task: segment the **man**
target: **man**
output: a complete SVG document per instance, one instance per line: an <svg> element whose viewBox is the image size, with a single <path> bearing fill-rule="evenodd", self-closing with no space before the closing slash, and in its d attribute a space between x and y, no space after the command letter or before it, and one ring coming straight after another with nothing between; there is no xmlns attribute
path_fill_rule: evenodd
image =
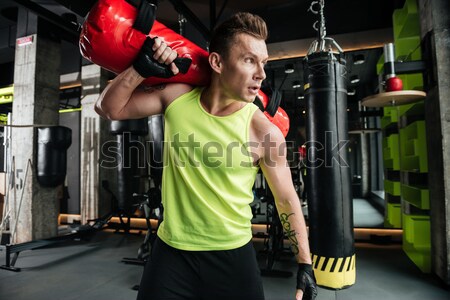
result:
<svg viewBox="0 0 450 300"><path fill-rule="evenodd" d="M138 118L164 113L165 129L164 167L162 189L164 212L164 219L158 231L158 237L153 246L150 260L144 271L137 299L233 299L259 300L264 298L259 270L251 240L251 223L252 213L249 205L253 199L252 187L257 171L261 168L274 195L281 220L299 264L296 299L315 299L316 287L312 268L306 228L298 197L293 186L290 171L287 165L284 138L279 129L268 121L261 111L252 103L265 77L264 67L268 59L266 43L267 33L266 23L259 17L248 13L238 13L222 24L216 29L210 44L209 62L212 72L210 85L204 88L196 88L180 83L173 83L148 89L138 88L145 77L151 76L151 56L160 63L167 64L175 75L179 70L173 62L177 54L157 38L153 47L154 54L143 47L135 63L115 78L102 93L96 105L96 110L101 116L116 120Z"/></svg>

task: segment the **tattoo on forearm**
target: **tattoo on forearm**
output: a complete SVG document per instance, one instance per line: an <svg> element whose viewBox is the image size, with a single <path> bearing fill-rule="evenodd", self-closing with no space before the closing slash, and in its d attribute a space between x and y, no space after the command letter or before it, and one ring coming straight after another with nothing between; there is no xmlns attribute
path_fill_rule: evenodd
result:
<svg viewBox="0 0 450 300"><path fill-rule="evenodd" d="M295 255L299 253L299 248L298 241L296 235L298 234L294 231L296 230L291 230L291 225L289 221L289 217L295 213L288 214L284 213L283 213L281 214L280 215L280 220L286 235L291 243L291 249Z"/></svg>
<svg viewBox="0 0 450 300"><path fill-rule="evenodd" d="M155 91L160 90L164 90L166 86L166 84L158 84L160 85L150 86L144 86L143 88L144 92L149 93L149 94Z"/></svg>

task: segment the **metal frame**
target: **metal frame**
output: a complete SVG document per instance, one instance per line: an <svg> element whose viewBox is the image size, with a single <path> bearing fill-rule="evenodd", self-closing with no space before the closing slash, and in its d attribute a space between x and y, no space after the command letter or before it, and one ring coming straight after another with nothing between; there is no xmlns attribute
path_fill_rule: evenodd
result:
<svg viewBox="0 0 450 300"><path fill-rule="evenodd" d="M76 233L66 235L59 237L48 239L37 240L18 244L8 244L4 246L6 251L5 256L5 265L1 265L0 268L1 269L17 272L21 272L21 268L15 267L15 264L18 258L19 254L23 251L36 249L51 245L80 237L81 231L77 231ZM83 230L83 232L90 232L92 228L88 227L87 229Z"/></svg>

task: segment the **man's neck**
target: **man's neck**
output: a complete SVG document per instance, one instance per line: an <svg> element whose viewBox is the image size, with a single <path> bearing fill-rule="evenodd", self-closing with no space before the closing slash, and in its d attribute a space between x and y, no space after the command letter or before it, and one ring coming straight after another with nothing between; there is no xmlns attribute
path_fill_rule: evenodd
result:
<svg viewBox="0 0 450 300"><path fill-rule="evenodd" d="M204 89L200 98L200 102L203 108L209 113L216 116L226 116L231 114L239 110L245 106L244 102L233 99L226 97L219 89L215 89L210 86Z"/></svg>

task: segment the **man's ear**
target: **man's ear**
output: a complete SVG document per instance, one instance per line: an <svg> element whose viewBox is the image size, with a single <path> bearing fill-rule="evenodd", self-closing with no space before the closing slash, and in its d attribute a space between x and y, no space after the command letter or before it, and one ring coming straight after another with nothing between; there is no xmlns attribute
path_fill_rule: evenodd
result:
<svg viewBox="0 0 450 300"><path fill-rule="evenodd" d="M222 69L223 64L222 63L222 57L216 52L211 52L208 57L209 63L211 67L213 70L214 71L220 74Z"/></svg>

